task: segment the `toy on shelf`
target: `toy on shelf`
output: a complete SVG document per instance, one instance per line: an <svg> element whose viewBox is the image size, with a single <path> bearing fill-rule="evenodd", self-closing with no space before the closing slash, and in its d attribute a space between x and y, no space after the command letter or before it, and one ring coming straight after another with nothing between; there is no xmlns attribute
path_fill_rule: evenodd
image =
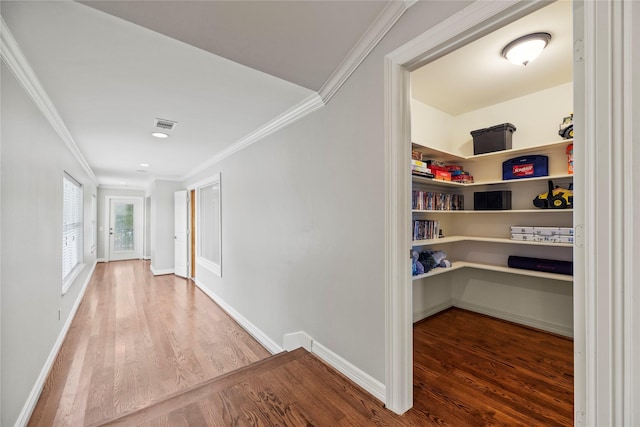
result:
<svg viewBox="0 0 640 427"><path fill-rule="evenodd" d="M566 189L553 185L553 181L549 180L548 183L548 192L538 195L533 201L534 206L538 208L549 209L557 209L572 208L573 198L573 193L572 188Z"/></svg>

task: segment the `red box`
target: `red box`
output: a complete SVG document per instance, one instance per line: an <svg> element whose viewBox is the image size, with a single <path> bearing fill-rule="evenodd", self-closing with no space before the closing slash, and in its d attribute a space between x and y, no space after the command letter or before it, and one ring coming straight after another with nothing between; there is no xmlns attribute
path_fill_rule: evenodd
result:
<svg viewBox="0 0 640 427"><path fill-rule="evenodd" d="M437 169L435 171L432 166L431 168L432 172L435 176L435 179L438 179L446 181L451 181L451 173Z"/></svg>

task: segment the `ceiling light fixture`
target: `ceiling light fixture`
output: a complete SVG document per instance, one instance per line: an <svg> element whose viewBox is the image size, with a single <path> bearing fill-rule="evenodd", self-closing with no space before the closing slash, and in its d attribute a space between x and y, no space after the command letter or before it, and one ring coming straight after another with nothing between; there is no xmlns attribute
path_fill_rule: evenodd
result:
<svg viewBox="0 0 640 427"><path fill-rule="evenodd" d="M168 138L169 136L168 134L161 132L153 132L151 135L157 138Z"/></svg>
<svg viewBox="0 0 640 427"><path fill-rule="evenodd" d="M511 62L516 65L526 65L537 58L542 52L549 42L551 38L551 34L544 32L540 32L523 36L509 43L502 51L502 56Z"/></svg>
<svg viewBox="0 0 640 427"><path fill-rule="evenodd" d="M144 167L148 167L151 166L147 163L140 163L139 166Z"/></svg>

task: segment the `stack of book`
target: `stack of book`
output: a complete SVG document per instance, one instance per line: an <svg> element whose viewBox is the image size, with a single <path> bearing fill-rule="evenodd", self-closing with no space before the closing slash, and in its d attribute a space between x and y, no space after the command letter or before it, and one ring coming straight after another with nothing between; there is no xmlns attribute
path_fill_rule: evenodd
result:
<svg viewBox="0 0 640 427"><path fill-rule="evenodd" d="M464 210L464 195L413 190L412 193L412 210Z"/></svg>
<svg viewBox="0 0 640 427"><path fill-rule="evenodd" d="M511 240L557 243L573 244L574 240L573 232L573 228L569 227L552 227L530 226L511 226Z"/></svg>
<svg viewBox="0 0 640 427"><path fill-rule="evenodd" d="M438 238L440 230L439 225L439 221L435 220L413 220L413 240L429 240L433 239Z"/></svg>
<svg viewBox="0 0 640 427"><path fill-rule="evenodd" d="M418 160L412 159L411 163L412 167L412 174L429 178L434 178L434 175L431 170L427 165L425 162Z"/></svg>

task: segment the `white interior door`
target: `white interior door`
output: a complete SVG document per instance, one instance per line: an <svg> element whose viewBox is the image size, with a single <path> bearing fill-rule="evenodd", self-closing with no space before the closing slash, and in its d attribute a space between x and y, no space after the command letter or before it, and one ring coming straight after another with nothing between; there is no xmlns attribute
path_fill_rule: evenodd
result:
<svg viewBox="0 0 640 427"><path fill-rule="evenodd" d="M188 195L187 191L178 191L174 193L174 274L181 277L188 277Z"/></svg>
<svg viewBox="0 0 640 427"><path fill-rule="evenodd" d="M142 202L141 198L111 198L109 205L109 260L112 261L134 259L141 259L142 255L143 241L142 243L143 228L142 219L143 215Z"/></svg>

